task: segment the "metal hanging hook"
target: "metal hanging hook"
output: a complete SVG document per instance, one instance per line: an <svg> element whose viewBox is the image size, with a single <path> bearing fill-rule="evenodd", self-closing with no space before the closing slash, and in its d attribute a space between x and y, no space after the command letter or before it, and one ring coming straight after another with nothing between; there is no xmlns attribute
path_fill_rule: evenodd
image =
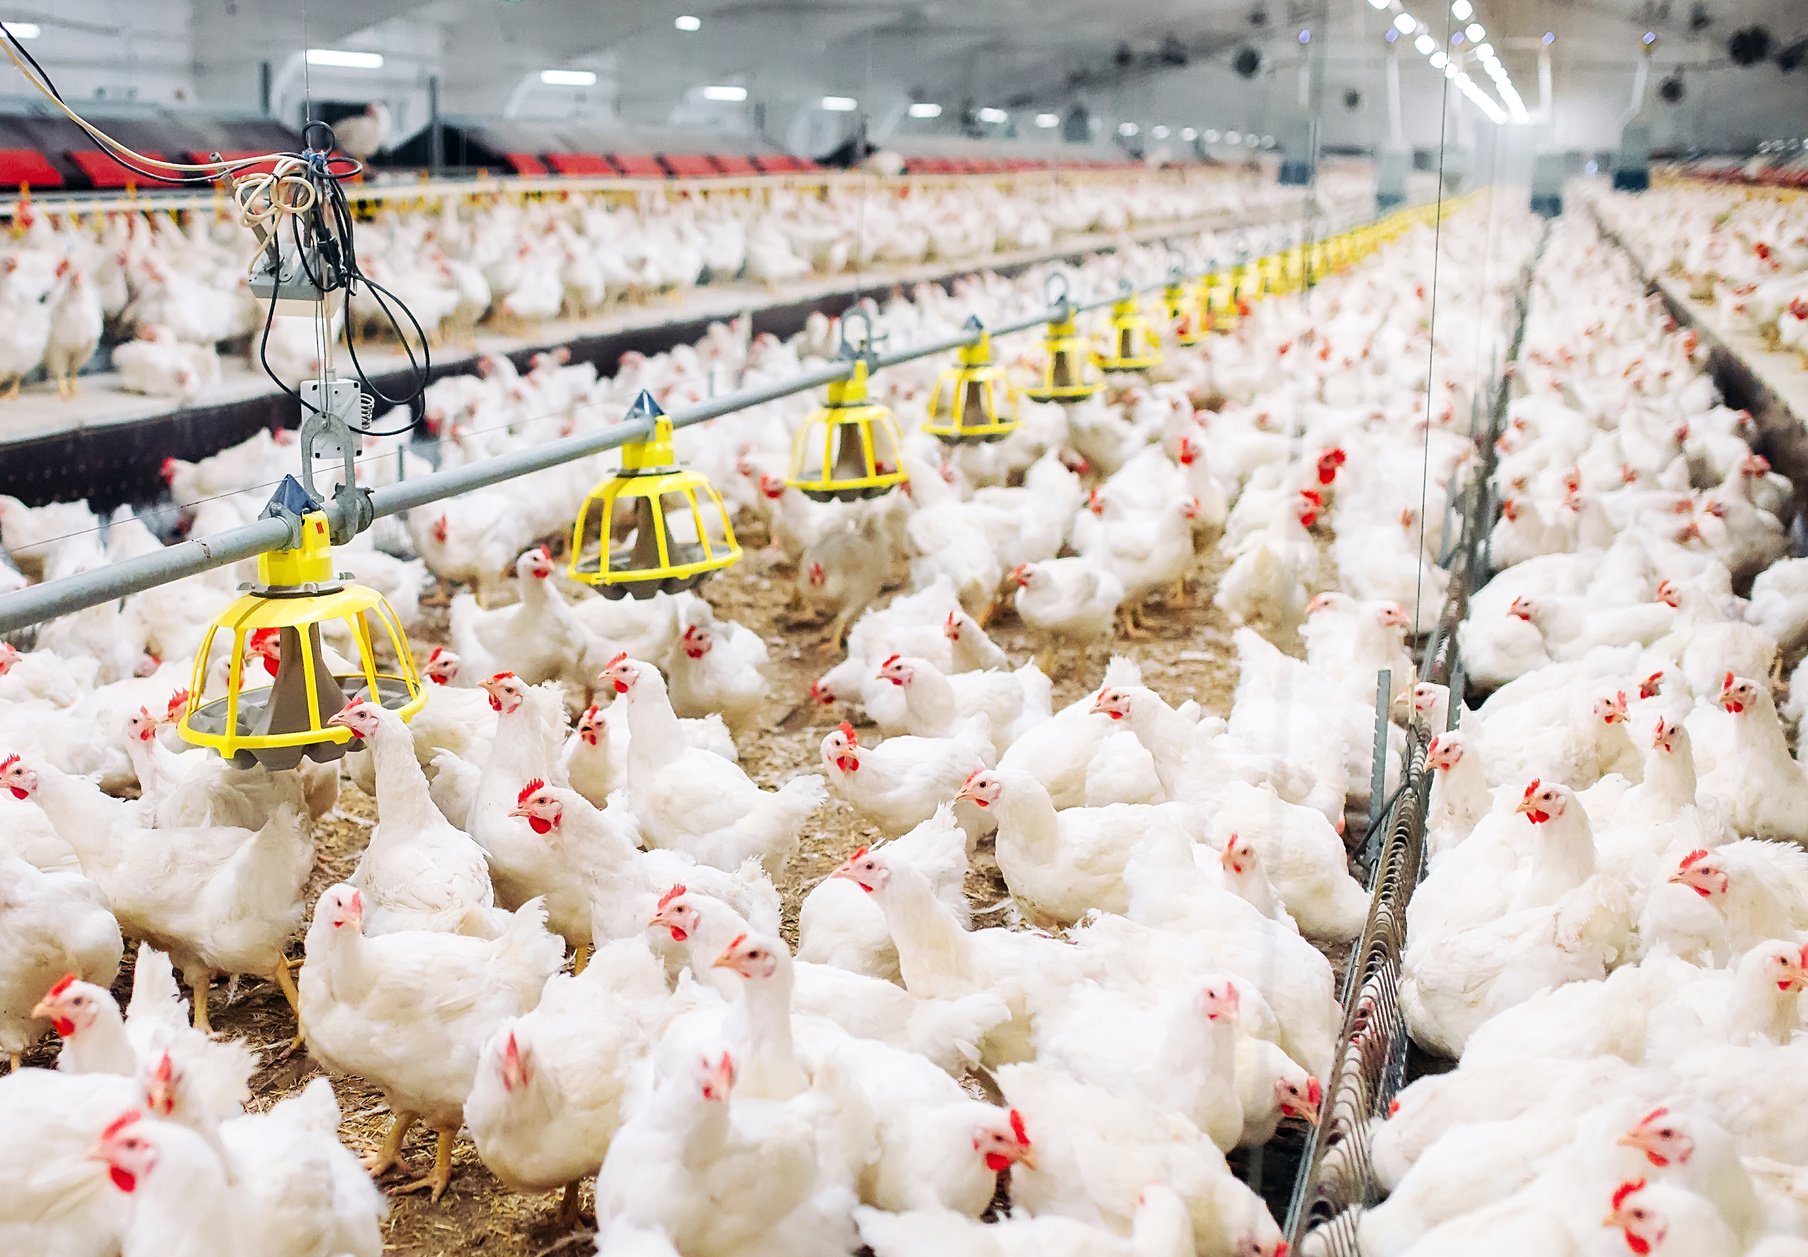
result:
<svg viewBox="0 0 1808 1257"><path fill-rule="evenodd" d="M838 353L841 357L866 360L870 371L876 362L878 348L888 339L885 334L875 332L875 325L872 315L864 306L857 304L848 308L840 317ZM849 338L849 324L857 319L865 331L858 344Z"/></svg>

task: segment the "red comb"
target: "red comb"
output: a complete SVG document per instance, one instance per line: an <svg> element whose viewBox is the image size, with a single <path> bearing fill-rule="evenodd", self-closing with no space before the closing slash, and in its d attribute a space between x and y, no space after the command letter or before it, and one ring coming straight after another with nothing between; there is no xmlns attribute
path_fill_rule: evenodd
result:
<svg viewBox="0 0 1808 1257"><path fill-rule="evenodd" d="M1644 1189L1646 1185L1645 1180L1641 1179L1624 1182L1614 1191L1612 1198L1612 1206L1616 1211L1628 1197Z"/></svg>
<svg viewBox="0 0 1808 1257"><path fill-rule="evenodd" d="M1735 675L1731 670L1724 675L1722 690L1730 690L1734 684L1735 680Z"/></svg>
<svg viewBox="0 0 1808 1257"><path fill-rule="evenodd" d="M901 655L895 653L881 662L881 669L889 667L900 660Z"/></svg>
<svg viewBox="0 0 1808 1257"><path fill-rule="evenodd" d="M865 846L859 848L848 857L849 862L859 859L867 855L869 848Z"/></svg>
<svg viewBox="0 0 1808 1257"><path fill-rule="evenodd" d="M608 661L604 668L614 668L627 660L628 656L627 652L624 650Z"/></svg>
<svg viewBox="0 0 1808 1257"><path fill-rule="evenodd" d="M166 1049L162 1054L152 1074L153 1079L162 1083L169 1083L173 1077L173 1064L169 1053Z"/></svg>
<svg viewBox="0 0 1808 1257"><path fill-rule="evenodd" d="M432 662L440 658L445 652L446 648L442 646L435 646L431 651L428 657L428 662Z"/></svg>
<svg viewBox="0 0 1808 1257"><path fill-rule="evenodd" d="M674 885L662 895L657 904L657 909L663 910L679 897L687 893L687 888L684 884L680 883Z"/></svg>
<svg viewBox="0 0 1808 1257"><path fill-rule="evenodd" d="M983 768L969 773L963 783L963 788L972 782L972 780L985 771Z"/></svg>
<svg viewBox="0 0 1808 1257"><path fill-rule="evenodd" d="M1527 786L1524 793L1524 798L1529 799L1537 792L1540 787L1541 783L1540 779L1534 778Z"/></svg>
<svg viewBox="0 0 1808 1257"><path fill-rule="evenodd" d="M58 980L49 990L46 994L46 998L61 996L77 979L77 975L73 973L68 973Z"/></svg>
<svg viewBox="0 0 1808 1257"><path fill-rule="evenodd" d="M1031 1142L1028 1136L1023 1118L1019 1110L1012 1108L1009 1113L1010 1122L1013 1133L1020 1144L1027 1147Z"/></svg>
<svg viewBox="0 0 1808 1257"><path fill-rule="evenodd" d="M1667 1106L1659 1106L1642 1117L1635 1125L1642 1126L1659 1118L1669 1113Z"/></svg>
<svg viewBox="0 0 1808 1257"><path fill-rule="evenodd" d="M518 795L517 804L525 804L528 798L537 791L544 788L546 784L542 778L534 778L527 782Z"/></svg>
<svg viewBox="0 0 1808 1257"><path fill-rule="evenodd" d="M1688 868L1708 856L1708 851L1704 848L1698 848L1685 855L1680 862L1679 868Z"/></svg>
<svg viewBox="0 0 1808 1257"><path fill-rule="evenodd" d="M858 745L857 734L850 722L844 721L837 726L839 730L851 745Z"/></svg>
<svg viewBox="0 0 1808 1257"><path fill-rule="evenodd" d="M746 940L748 936L746 933L739 933L725 946L723 954L734 951L742 945Z"/></svg>
<svg viewBox="0 0 1808 1257"><path fill-rule="evenodd" d="M111 1138L124 1128L140 1119L142 1115L138 1109L129 1109L122 1113L104 1128L99 1137L103 1142Z"/></svg>
<svg viewBox="0 0 1808 1257"><path fill-rule="evenodd" d="M344 707L340 708L340 714L347 712L363 704L365 700L360 696L354 696L348 700ZM1 764L0 768L4 768Z"/></svg>
<svg viewBox="0 0 1808 1257"><path fill-rule="evenodd" d="M20 756L17 752L7 756L4 760L0 760L0 773L5 771L20 760Z"/></svg>

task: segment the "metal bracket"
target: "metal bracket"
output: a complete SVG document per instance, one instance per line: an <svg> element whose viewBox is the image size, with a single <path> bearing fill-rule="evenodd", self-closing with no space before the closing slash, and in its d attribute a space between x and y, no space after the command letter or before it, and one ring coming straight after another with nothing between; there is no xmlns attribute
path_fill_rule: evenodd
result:
<svg viewBox="0 0 1808 1257"><path fill-rule="evenodd" d="M272 237L270 247L261 253L248 281L252 293L267 308L274 298L275 313L279 315L332 318L343 299L344 290L335 268L323 257L318 244L306 243L299 252L282 252Z"/></svg>
<svg viewBox="0 0 1808 1257"><path fill-rule="evenodd" d="M855 305L844 312L839 321L839 338L838 355L851 359L865 359L870 373L877 365L878 350L889 341L889 333L876 333L871 315L865 308ZM866 330L858 345L849 338L848 331L849 323L857 319Z"/></svg>
<svg viewBox="0 0 1808 1257"><path fill-rule="evenodd" d="M314 481L315 466L323 461L337 460L343 469L342 482L335 494L336 500L348 486L355 486L355 461L360 449L358 428L368 421L370 404L357 381L340 379L329 372L325 378L302 381L303 416L299 436L302 458L302 479L309 493L319 501L326 498ZM341 536L337 530L333 537L334 544L342 544L359 530Z"/></svg>

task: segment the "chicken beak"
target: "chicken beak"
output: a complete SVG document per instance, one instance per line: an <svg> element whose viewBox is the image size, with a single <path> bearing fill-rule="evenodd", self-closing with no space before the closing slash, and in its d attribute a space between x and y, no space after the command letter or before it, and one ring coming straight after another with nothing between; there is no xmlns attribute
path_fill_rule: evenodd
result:
<svg viewBox="0 0 1808 1257"><path fill-rule="evenodd" d="M1635 1131L1629 1131L1619 1136L1615 1141L1616 1146L1633 1148L1642 1150L1644 1146L1642 1141Z"/></svg>
<svg viewBox="0 0 1808 1257"><path fill-rule="evenodd" d="M1032 1148L1024 1144L1020 1149L1017 1160L1019 1164L1032 1171L1037 1169L1037 1162Z"/></svg>
<svg viewBox="0 0 1808 1257"><path fill-rule="evenodd" d="M31 1011L31 1017L37 1019L52 1020L57 1012L58 1004L54 997L47 996L38 1001Z"/></svg>
<svg viewBox="0 0 1808 1257"><path fill-rule="evenodd" d="M728 969L739 973L739 968L735 954L731 949L724 952L713 960L709 966L713 969Z"/></svg>
<svg viewBox="0 0 1808 1257"><path fill-rule="evenodd" d="M526 818L532 815L530 808L525 804L518 804L507 814L511 817L519 817Z"/></svg>
<svg viewBox="0 0 1808 1257"><path fill-rule="evenodd" d="M1515 805L1513 810L1515 814L1525 814L1535 810L1536 804L1532 798L1528 797L1522 799Z"/></svg>

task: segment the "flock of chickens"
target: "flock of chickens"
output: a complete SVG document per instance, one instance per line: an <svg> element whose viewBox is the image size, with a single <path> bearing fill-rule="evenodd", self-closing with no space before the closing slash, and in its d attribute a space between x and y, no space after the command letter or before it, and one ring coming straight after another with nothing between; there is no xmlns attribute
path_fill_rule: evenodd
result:
<svg viewBox="0 0 1808 1257"><path fill-rule="evenodd" d="M1665 183L1644 197L1602 196L1594 202L1604 221L1656 273L1675 277L1687 284L1690 295L1707 306L1709 317L1726 330L1759 335L1769 348L1796 354L1808 368L1808 205L1791 193L1780 194L1698 182Z"/></svg>
<svg viewBox="0 0 1808 1257"><path fill-rule="evenodd" d="M1696 362L1701 347L1646 292L1631 261L1580 219L1556 224L1535 276L1493 481L1502 509L1489 542L1496 574L1471 596L1459 654L1485 700L1451 720L1446 689L1421 683L1410 698L1434 730L1427 872L1408 905L1400 1000L1414 1039L1458 1066L1408 1085L1369 1133L1374 1169L1388 1198L1357 1221L1366 1257L1541 1253L1554 1257L1624 1251L1661 1257L1808 1254L1808 1142L1794 1116L1808 1047L1800 999L1808 975L1808 770L1787 744L1802 728L1808 677L1798 664L1780 713L1773 687L1808 643L1808 560L1787 557L1791 488L1749 444L1751 416L1726 408Z"/></svg>
<svg viewBox="0 0 1808 1257"><path fill-rule="evenodd" d="M861 502L813 502L784 484L786 450L811 398L773 401L679 433L681 459L707 473L825 622L831 656L806 696L773 694L767 639L699 596L609 601L567 581L544 539L615 464L613 452L416 511L335 551L335 560L418 625L429 576L453 588L444 642L420 648L427 706L405 723L355 701L332 718L360 739L343 779L375 798L377 819L346 881L320 886L315 822L335 813L341 766L237 770L174 739L195 644L240 575L226 568L41 625L29 649L0 645L0 1250L125 1257L374 1257L384 1249L378 1190L418 1123L436 1135L433 1167L389 1185L440 1199L467 1138L488 1173L517 1193L563 1192L558 1221L575 1227L594 1183L595 1251L614 1257L1283 1257L1277 1222L1225 1155L1317 1119L1343 1016L1322 946L1346 945L1363 928L1370 899L1348 868L1345 813L1369 804L1376 673L1393 678L1395 719L1443 729L1449 695L1415 684L1409 641L1437 622L1450 504L1485 466L1476 440L1538 243L1535 219L1500 199L1407 231L1373 257L1075 404L1025 406L1008 441L946 448L919 432L936 364L901 364L873 378L907 432L908 490ZM1403 1000L1422 1044L1462 1060L1455 1072L1415 1083L1371 1135L1391 1193L1360 1221L1363 1252L1797 1254L1794 1005L1808 963L1808 790L1769 690L1808 633L1803 561L1782 560L1785 492L1668 332L1631 270L1573 222L1543 254L1496 481L1506 501L1491 546L1500 575L1474 595L1462 655L1477 685L1494 691L1432 748L1432 866L1413 903ZM825 319L786 343L725 328L613 374L547 354L520 373L503 358L433 384L430 442L373 442L366 483L613 423L643 388L670 408L820 364L835 349ZM1236 685L1226 709L1148 687L1130 652L1110 656L1095 687L1060 708L1037 660L1011 660L987 634L1009 607L1045 648L1102 662L1152 608L1208 597L1234 626ZM52 579L160 545L158 530L130 511L0 503L13 584ZM208 1033L214 981L269 982L293 1007L303 1049L329 1076L253 1113L247 1042ZM201 536L253 515L294 448L270 434L164 475ZM989 275L872 304L895 345L954 332L971 312L994 323L1038 310L1046 275ZM830 797L882 837L807 889L795 874L800 833ZM757 780L738 763L792 701L822 730L819 757ZM341 1141L334 1077L361 1080L384 1097L394 1123L362 1162ZM1090 258L1070 277L1075 292L1161 278L1170 256L1143 248ZM974 902L968 875L995 867L1008 895ZM129 939L138 945L123 1009L111 992ZM1386 789L1398 785L1403 731L1389 728ZM278 645L255 642L248 670L267 677ZM1494 252L1474 249L1464 229L1485 213ZM1191 252L1227 256L1228 240L1200 238Z"/></svg>
<svg viewBox="0 0 1808 1257"><path fill-rule="evenodd" d="M954 266L1002 251L1047 249L1057 238L1226 215L1274 216L1298 204L1298 191L1213 175L1164 176L1109 181L1025 179L1010 186L882 185L745 193L643 194L628 202L595 192L543 198L444 196L407 206L390 201L358 229L357 246L366 274L398 296L435 343L472 340L478 325L516 332L561 316L588 319L621 300L642 300L740 278L761 285L934 260ZM11 393L38 370L66 397L105 339L120 388L188 402L221 381L221 353L250 354L255 369L267 310L245 282L255 242L230 213L67 212L27 205L16 215L12 237L0 244L0 387ZM272 369L291 385L320 371L315 331L306 319L281 319L272 331L266 351ZM352 304L353 332L362 337L394 335L381 308L361 297Z"/></svg>

